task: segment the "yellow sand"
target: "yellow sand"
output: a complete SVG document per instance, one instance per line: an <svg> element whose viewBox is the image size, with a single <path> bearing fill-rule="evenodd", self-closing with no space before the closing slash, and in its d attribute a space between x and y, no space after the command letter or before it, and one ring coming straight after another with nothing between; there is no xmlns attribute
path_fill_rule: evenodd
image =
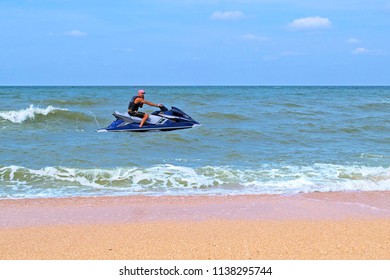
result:
<svg viewBox="0 0 390 280"><path fill-rule="evenodd" d="M154 198L145 197L113 198L44 199L36 200L0 200L0 211L4 214L0 219L0 259L199 259L379 259L390 259L390 213L387 209L390 196L388 192L325 195L317 194L291 197L275 196L208 197ZM106 217L102 218L102 213L109 213ZM192 218L190 213L197 213ZM328 212L325 205L329 205Z"/></svg>

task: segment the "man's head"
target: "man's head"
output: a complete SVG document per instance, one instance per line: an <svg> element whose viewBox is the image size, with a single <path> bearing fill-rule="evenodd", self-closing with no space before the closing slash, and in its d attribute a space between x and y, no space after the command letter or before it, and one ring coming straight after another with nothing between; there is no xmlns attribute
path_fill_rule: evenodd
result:
<svg viewBox="0 0 390 280"><path fill-rule="evenodd" d="M141 90L138 90L138 96L144 96L145 92L143 89L139 89Z"/></svg>

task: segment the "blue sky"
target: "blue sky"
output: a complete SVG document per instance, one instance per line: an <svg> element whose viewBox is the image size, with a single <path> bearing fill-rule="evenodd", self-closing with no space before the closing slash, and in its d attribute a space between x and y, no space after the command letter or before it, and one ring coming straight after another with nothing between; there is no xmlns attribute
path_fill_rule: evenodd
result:
<svg viewBox="0 0 390 280"><path fill-rule="evenodd" d="M159 1L115 0L111 1L87 0L1 0L0 5L0 85L390 85L390 0L321 0L317 1L307 0L233 0L227 1L207 0L163 0Z"/></svg>

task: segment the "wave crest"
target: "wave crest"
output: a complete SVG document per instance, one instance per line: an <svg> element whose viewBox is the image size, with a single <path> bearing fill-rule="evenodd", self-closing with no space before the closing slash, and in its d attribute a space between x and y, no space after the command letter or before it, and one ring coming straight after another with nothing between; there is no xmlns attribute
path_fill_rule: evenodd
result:
<svg viewBox="0 0 390 280"><path fill-rule="evenodd" d="M34 105L30 105L29 108L23 109L16 111L6 111L0 112L0 118L9 121L13 123L22 123L28 120L33 120L36 116L41 115L46 116L50 114L54 114L57 111L68 111L68 109L49 106L45 108L34 107Z"/></svg>

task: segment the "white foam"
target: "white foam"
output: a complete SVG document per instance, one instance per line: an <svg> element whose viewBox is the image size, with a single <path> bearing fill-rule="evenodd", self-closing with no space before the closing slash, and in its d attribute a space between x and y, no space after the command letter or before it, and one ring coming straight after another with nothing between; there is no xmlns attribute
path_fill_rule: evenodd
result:
<svg viewBox="0 0 390 280"><path fill-rule="evenodd" d="M351 191L371 191L390 190L390 168L380 167L354 166L323 164L315 164L311 166L293 166L273 167L265 165L260 168L242 170L237 168L225 166L210 166L195 168L165 164L147 168L137 167L106 169L89 169L54 167L47 167L40 169L30 169L18 166L11 166L0 168L0 179L4 187L0 189L0 197L57 196L100 195L129 195L133 194L172 195L210 194L214 195L223 194L286 194L316 192Z"/></svg>
<svg viewBox="0 0 390 280"><path fill-rule="evenodd" d="M287 166L279 169L263 170L264 174L260 176L255 176L247 174L248 181L244 184L249 187L256 189L261 193L289 193L312 192L354 191L371 191L390 190L390 168L359 166L353 165L349 166L343 165L321 164L315 164L312 166ZM254 177L254 181L250 181L249 177Z"/></svg>
<svg viewBox="0 0 390 280"><path fill-rule="evenodd" d="M34 119L36 115L45 115L45 116L56 111L57 110L68 111L68 109L65 109L51 106L51 105L45 108L34 107L34 105L30 105L29 108L23 109L16 111L6 111L0 112L0 117L3 119L10 121L14 123L21 123L25 121L30 119Z"/></svg>

